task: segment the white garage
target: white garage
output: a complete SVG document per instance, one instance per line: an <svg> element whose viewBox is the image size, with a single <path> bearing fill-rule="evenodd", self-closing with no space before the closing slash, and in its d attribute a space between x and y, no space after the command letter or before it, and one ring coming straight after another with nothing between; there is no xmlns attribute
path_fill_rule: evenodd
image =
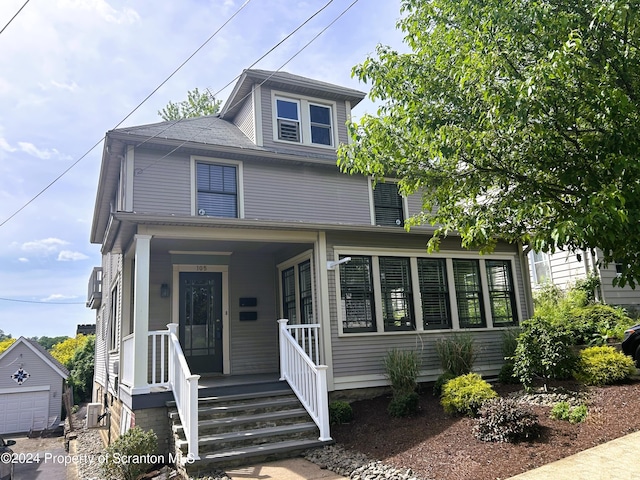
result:
<svg viewBox="0 0 640 480"><path fill-rule="evenodd" d="M36 342L21 337L0 356L0 434L10 434L41 430L55 426L60 422L62 410L62 395L65 382L69 375L69 371Z"/></svg>

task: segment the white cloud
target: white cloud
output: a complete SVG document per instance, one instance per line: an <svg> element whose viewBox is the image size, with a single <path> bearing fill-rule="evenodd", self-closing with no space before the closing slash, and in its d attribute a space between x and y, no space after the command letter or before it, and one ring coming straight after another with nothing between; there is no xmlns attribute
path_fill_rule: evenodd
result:
<svg viewBox="0 0 640 480"><path fill-rule="evenodd" d="M5 138L1 137L0 138L0 149L2 149L8 152L15 152L17 149L9 144Z"/></svg>
<svg viewBox="0 0 640 480"><path fill-rule="evenodd" d="M29 142L18 142L20 149L26 153L41 159L49 159L55 156L59 156L59 152L55 149L47 150L49 149L40 149L31 143Z"/></svg>
<svg viewBox="0 0 640 480"><path fill-rule="evenodd" d="M45 298L42 298L41 301L47 302L59 300L72 299L79 298L76 296L72 296L57 294L52 294Z"/></svg>
<svg viewBox="0 0 640 480"><path fill-rule="evenodd" d="M51 80L50 82L52 86L53 86L59 89L66 90L72 92L76 91L79 87L76 82L66 83L60 82L54 81L56 80Z"/></svg>
<svg viewBox="0 0 640 480"><path fill-rule="evenodd" d="M133 24L140 20L139 14L133 9L125 6L121 11L118 11L105 1L101 0L60 0L58 4L60 7L81 10L93 11L109 23L124 24Z"/></svg>
<svg viewBox="0 0 640 480"><path fill-rule="evenodd" d="M68 250L64 250L59 252L58 256L57 261L73 261L84 260L89 258L88 256L80 252L76 252Z"/></svg>
<svg viewBox="0 0 640 480"><path fill-rule="evenodd" d="M21 257L17 260L20 262L24 263L28 263L29 261L29 259L24 257Z"/></svg>
<svg viewBox="0 0 640 480"><path fill-rule="evenodd" d="M22 250L25 251L43 254L47 254L55 252L61 247L70 243L57 238L46 238L48 239L36 240L38 241L25 242L21 247Z"/></svg>

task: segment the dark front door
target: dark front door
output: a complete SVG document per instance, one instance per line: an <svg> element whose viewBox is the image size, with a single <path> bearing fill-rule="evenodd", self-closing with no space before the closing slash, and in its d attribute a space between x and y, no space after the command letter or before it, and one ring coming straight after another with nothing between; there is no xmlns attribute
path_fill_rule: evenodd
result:
<svg viewBox="0 0 640 480"><path fill-rule="evenodd" d="M222 373L222 274L218 272L204 273L180 272L180 308L179 331L180 343L182 347L188 364L192 373L196 374L211 373Z"/></svg>

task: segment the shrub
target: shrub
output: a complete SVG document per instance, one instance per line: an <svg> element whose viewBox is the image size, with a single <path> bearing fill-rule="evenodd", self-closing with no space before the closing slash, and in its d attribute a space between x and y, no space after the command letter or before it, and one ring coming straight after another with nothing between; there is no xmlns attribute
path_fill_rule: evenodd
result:
<svg viewBox="0 0 640 480"><path fill-rule="evenodd" d="M348 402L342 401L334 401L329 404L329 412L330 424L339 424L346 423L350 422L353 418L353 410L351 406Z"/></svg>
<svg viewBox="0 0 640 480"><path fill-rule="evenodd" d="M146 456L152 455L156 452L157 446L157 435L151 430L146 432L138 427L133 427L106 448L106 460L102 465L102 472L105 478L109 480L135 480L140 475L148 470L153 465L143 462ZM136 461L126 462L121 460L124 458L132 458Z"/></svg>
<svg viewBox="0 0 640 480"><path fill-rule="evenodd" d="M417 412L419 404L419 395L415 392L411 392L409 393L397 395L393 397L388 407L388 413L394 417L403 417L410 416Z"/></svg>
<svg viewBox="0 0 640 480"><path fill-rule="evenodd" d="M566 316L565 327L570 332L575 344L582 345L604 343L609 336L613 336L613 332L619 323L629 324L625 315L619 310L607 305L595 304L571 309Z"/></svg>
<svg viewBox="0 0 640 480"><path fill-rule="evenodd" d="M444 339L440 339L436 341L435 345L442 369L446 372L450 372L456 376L460 376L465 374L470 373L477 356L475 349L474 340L472 336L468 334L458 334Z"/></svg>
<svg viewBox="0 0 640 480"><path fill-rule="evenodd" d="M520 382L520 380L514 371L514 365L513 361L508 360L503 365L498 375L498 381L503 384L516 384Z"/></svg>
<svg viewBox="0 0 640 480"><path fill-rule="evenodd" d="M586 405L580 405L576 407L572 407L568 402L564 401L555 404L552 408L550 417L554 419L568 421L573 424L580 423L586 419L588 412Z"/></svg>
<svg viewBox="0 0 640 480"><path fill-rule="evenodd" d="M522 323L522 331L518 338L518 344L513 358L514 362L514 373L527 388L531 387L534 377L542 377L545 381L552 378L559 379L570 378L576 362L576 357L571 348L572 342L566 331L552 324L552 322L542 317L534 317Z"/></svg>
<svg viewBox="0 0 640 480"><path fill-rule="evenodd" d="M474 429L474 434L479 440L497 442L515 442L535 438L539 436L540 427L537 416L533 412L530 407L519 404L516 400L509 398L496 398L486 401L479 410Z"/></svg>
<svg viewBox="0 0 640 480"><path fill-rule="evenodd" d="M449 372L445 372L439 376L436 381L433 387L433 396L440 396L442 392L442 387L450 380L457 377L453 373Z"/></svg>
<svg viewBox="0 0 640 480"><path fill-rule="evenodd" d="M612 384L624 380L636 372L634 360L630 357L610 346L596 346L587 348L581 351L577 367L574 375L576 379L588 385L603 385Z"/></svg>
<svg viewBox="0 0 640 480"><path fill-rule="evenodd" d="M502 332L502 350L505 362L500 371L497 379L502 383L506 384L519 383L519 379L514 372L514 357L518 342L519 330L512 329Z"/></svg>
<svg viewBox="0 0 640 480"><path fill-rule="evenodd" d="M415 391L417 384L417 379L420 367L420 359L418 353L412 350L403 350L393 349L388 351L384 361L385 375L390 381L394 396L406 394Z"/></svg>
<svg viewBox="0 0 640 480"><path fill-rule="evenodd" d="M475 373L470 374L459 376L447 382L442 389L441 403L447 413L453 414L457 413L469 416L475 416L484 402L498 395L489 384L481 378L481 376Z"/></svg>

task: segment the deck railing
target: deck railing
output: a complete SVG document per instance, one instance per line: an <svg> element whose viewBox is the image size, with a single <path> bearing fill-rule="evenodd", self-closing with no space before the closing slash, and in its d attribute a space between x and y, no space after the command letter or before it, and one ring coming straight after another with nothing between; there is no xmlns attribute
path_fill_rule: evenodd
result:
<svg viewBox="0 0 640 480"><path fill-rule="evenodd" d="M200 375L191 374L185 357L182 351L177 334L178 324L168 324L169 338L169 360L168 364L169 376L169 384L172 390L180 418L188 445L188 455L187 460L191 461L199 459L198 448L198 382Z"/></svg>
<svg viewBox="0 0 640 480"><path fill-rule="evenodd" d="M281 380L286 380L320 430L320 441L331 441L329 425L328 396L326 374L327 366L319 364L318 338L321 326L317 324L295 325L287 325L288 319L279 319L279 324Z"/></svg>
<svg viewBox="0 0 640 480"><path fill-rule="evenodd" d="M134 364L133 360L134 356L134 336L132 334L123 338L122 343L122 365L120 382L125 385L129 386L133 386L134 376Z"/></svg>

